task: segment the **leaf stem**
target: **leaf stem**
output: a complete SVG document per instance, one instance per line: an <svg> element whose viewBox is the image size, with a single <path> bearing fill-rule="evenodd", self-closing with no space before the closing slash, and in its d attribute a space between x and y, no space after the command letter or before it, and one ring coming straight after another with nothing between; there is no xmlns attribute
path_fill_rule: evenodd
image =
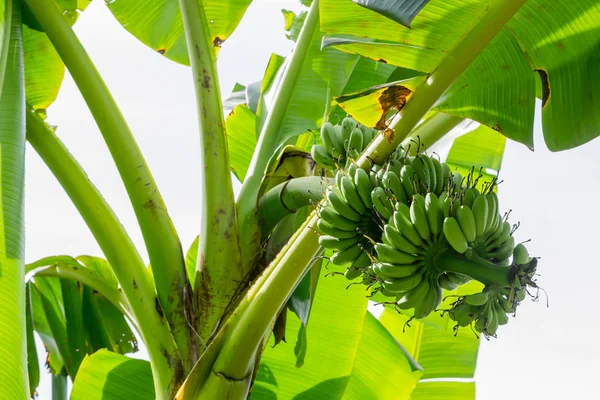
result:
<svg viewBox="0 0 600 400"><path fill-rule="evenodd" d="M203 3L196 0L178 0L181 9L195 88L201 140L203 193L201 227L194 287L194 293L197 307L196 312L196 329L202 342L206 344L246 274L242 267L234 197L233 193L226 133L214 51Z"/></svg>
<svg viewBox="0 0 600 400"><path fill-rule="evenodd" d="M51 384L52 382L52 400L68 400L68 395L67 376L64 372L56 375L52 375Z"/></svg>
<svg viewBox="0 0 600 400"><path fill-rule="evenodd" d="M243 262L251 266L251 262L259 247L261 234L257 211L258 194L266 167L269 160L280 144L278 141L280 129L299 74L311 44L315 29L319 28L319 0L314 0L308 13L294 49L273 99L273 107L269 112L263 127L241 190L237 201L240 241L243 253Z"/></svg>
<svg viewBox="0 0 600 400"><path fill-rule="evenodd" d="M437 112L415 128L404 140L402 144L406 147L410 146L410 154L415 156L418 151L431 149L430 148L464 120L463 118L440 112ZM420 143L421 147L419 150L415 142Z"/></svg>
<svg viewBox="0 0 600 400"><path fill-rule="evenodd" d="M157 398L172 398L173 385L176 371L182 368L176 346L165 319L157 308L157 299L152 281L143 261L125 230L112 210L98 191L89 180L84 171L47 124L32 110L26 113L27 131L27 139L56 177L87 224L111 266L129 303L150 357L153 372Z"/></svg>
<svg viewBox="0 0 600 400"><path fill-rule="evenodd" d="M47 35L71 74L96 121L115 162L133 207L144 238L152 267L158 298L167 319L173 330L176 342L185 365L191 365L191 349L190 338L193 337L185 316L184 288L187 282L184 259L179 239L156 184L136 142L114 100L81 43L53 0L26 0L27 4Z"/></svg>

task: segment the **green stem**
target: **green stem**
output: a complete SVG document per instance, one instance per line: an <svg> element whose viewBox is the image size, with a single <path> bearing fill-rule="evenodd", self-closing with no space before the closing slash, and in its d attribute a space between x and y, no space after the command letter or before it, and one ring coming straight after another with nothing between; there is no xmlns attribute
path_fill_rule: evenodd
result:
<svg viewBox="0 0 600 400"><path fill-rule="evenodd" d="M415 128L404 140L402 143L405 147L410 146L410 153L415 156L418 150L422 152L423 148L429 149L448 133L463 121L463 118L447 114L441 112L437 112ZM422 145L420 149L415 145L414 140Z"/></svg>
<svg viewBox="0 0 600 400"><path fill-rule="evenodd" d="M185 30L189 56L195 87L201 139L203 194L201 228L194 288L196 304L196 329L202 342L206 344L246 274L242 267L236 215L236 208L233 193L227 143L214 50L203 3L196 0L179 0Z"/></svg>
<svg viewBox="0 0 600 400"><path fill-rule="evenodd" d="M0 17L2 18L3 28L0 34L2 35L0 38L0 96L1 96L5 74L8 56L8 51L11 34L12 14L13 0L4 0L4 15Z"/></svg>
<svg viewBox="0 0 600 400"><path fill-rule="evenodd" d="M24 278L24 252L25 246L24 223L25 135L25 116L24 67L22 41L21 14L19 6L15 6L3 19L11 21L10 40L2 45L7 45L5 77L3 81L0 99L0 305L0 358L2 365L0 372L0 396L9 399L26 399L28 394L27 361L26 310L25 306L26 296Z"/></svg>
<svg viewBox="0 0 600 400"><path fill-rule="evenodd" d="M513 272L512 268L494 264L482 259L473 253L472 259L467 259L464 255L460 255L452 251L442 251L434 258L434 264L440 271L453 272L466 275L484 284L503 286L506 287L511 285Z"/></svg>
<svg viewBox="0 0 600 400"><path fill-rule="evenodd" d="M480 18L476 24L428 77L424 82L415 89L409 100L389 126L394 132L393 139L389 142L384 135L378 136L365 151L358 160L358 165L363 168L368 168L372 165L372 161L378 164L386 160L402 141L407 137L420 121L452 84L458 78L527 0L491 0L487 10Z"/></svg>
<svg viewBox="0 0 600 400"><path fill-rule="evenodd" d="M56 264L54 265L33 268L27 267L25 270L26 278L30 278L38 276L43 277L54 277L72 280L76 281L88 286L101 294L123 313L132 319L133 315L131 311L130 306L126 298L123 294L120 289L112 287L97 276L84 268L77 268L71 265L65 264Z"/></svg>
<svg viewBox="0 0 600 400"><path fill-rule="evenodd" d="M68 400L68 394L67 375L62 373L57 375L52 375L52 400Z"/></svg>
<svg viewBox="0 0 600 400"><path fill-rule="evenodd" d="M286 68L273 100L273 107L269 112L259 138L245 179L237 201L240 241L243 253L243 262L251 265L252 259L257 252L260 245L260 226L257 213L257 198L265 170L269 160L280 144L279 132L287 110L297 79L310 47L315 30L319 25L319 0L314 0L307 16L293 52L289 58L289 62Z"/></svg>
<svg viewBox="0 0 600 400"><path fill-rule="evenodd" d="M316 176L304 177L289 180L276 186L263 195L259 201L258 211L262 228L262 237L263 239L268 235L281 219L305 206L321 201L324 193L323 188L329 184L333 184L333 179L329 179Z"/></svg>
<svg viewBox="0 0 600 400"><path fill-rule="evenodd" d="M129 303L150 357L153 372L157 398L172 398L172 393L175 389L175 373L182 368L175 343L165 320L157 310L156 297L153 283L143 261L123 227L112 210L98 191L89 180L82 168L43 120L32 110L26 113L27 119L27 139L53 173L76 207L91 231L111 266Z"/></svg>
<svg viewBox="0 0 600 400"><path fill-rule="evenodd" d="M191 342L192 332L186 319L184 294L187 281L184 259L179 239L154 180L135 140L115 102L91 60L69 24L53 0L26 0L33 14L47 35L71 74L96 121L115 162L135 212L148 251L160 304L173 331L184 365L191 365Z"/></svg>

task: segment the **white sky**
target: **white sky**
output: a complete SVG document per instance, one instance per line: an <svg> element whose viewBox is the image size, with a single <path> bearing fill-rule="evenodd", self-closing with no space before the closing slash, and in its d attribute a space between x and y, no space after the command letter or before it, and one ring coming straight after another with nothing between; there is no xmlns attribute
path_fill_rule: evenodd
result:
<svg viewBox="0 0 600 400"><path fill-rule="evenodd" d="M516 143L508 143L503 165L500 199L503 210L513 209L512 219L523 223L516 236L519 240L534 239L528 247L531 253L542 257L538 270L542 275L539 281L549 294L550 309L543 302L522 304L517 317L499 331L499 339L482 342L476 379L478 400L593 398L597 396L597 361L600 357L600 345L593 334L599 331L600 323L595 314L595 280L599 278L598 261L593 256L597 243L600 214L594 209L595 197L578 203L578 195L597 195L600 170L597 166L600 142L596 141L576 150L551 154L544 146L538 119L536 126L536 152L532 153ZM93 2L77 23L76 31L108 85L134 133L158 184L186 250L199 230L200 193L199 166L199 145L193 89L189 69L170 61L144 46L122 29L102 2ZM62 189L36 154L28 147L26 187L26 217L27 261L58 254L78 255L83 254L102 255L92 236ZM98 129L71 79L67 75L59 99L49 110L49 121L59 126L57 133L80 162L122 221L140 250L143 242L125 191ZM240 27L226 43L220 54L219 69L223 95L227 96L236 81L247 83L261 78L271 51L287 56L292 44L284 38L280 8L298 9L298 0L254 0ZM49 376L42 372L40 399L50 399Z"/></svg>

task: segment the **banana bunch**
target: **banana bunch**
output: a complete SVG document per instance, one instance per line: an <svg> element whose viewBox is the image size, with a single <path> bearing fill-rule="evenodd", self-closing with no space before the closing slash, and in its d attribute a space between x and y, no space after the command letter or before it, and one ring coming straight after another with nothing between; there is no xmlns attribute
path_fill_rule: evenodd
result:
<svg viewBox="0 0 600 400"><path fill-rule="evenodd" d="M311 152L313 159L320 165L330 169L337 167L347 168L351 164L352 160L357 160L360 154L368 145L373 139L377 135L378 131L360 124L351 117L347 116L342 121L341 125L334 125L329 122L325 122L321 128L320 135L323 145L317 144L313 145Z"/></svg>
<svg viewBox="0 0 600 400"><path fill-rule="evenodd" d="M498 327L508 323L508 314L514 313L515 305L509 299L506 293L509 289L488 290L486 287L482 292L465 296L459 299L449 313L450 318L456 322L458 327L464 327L472 325L476 331L489 337L496 334Z"/></svg>
<svg viewBox="0 0 600 400"><path fill-rule="evenodd" d="M330 259L333 264L348 266L346 277L351 280L359 277L364 273L369 276L367 269L371 264L371 256L373 252L373 241L380 239L382 230L374 212L374 206L371 195L374 187L372 182L375 182L364 169L357 168L353 163L346 171L338 170L335 177L336 185L328 187L325 194L326 201L319 208L320 219L317 223L317 227L322 234L319 238L319 242L323 247L335 251Z"/></svg>

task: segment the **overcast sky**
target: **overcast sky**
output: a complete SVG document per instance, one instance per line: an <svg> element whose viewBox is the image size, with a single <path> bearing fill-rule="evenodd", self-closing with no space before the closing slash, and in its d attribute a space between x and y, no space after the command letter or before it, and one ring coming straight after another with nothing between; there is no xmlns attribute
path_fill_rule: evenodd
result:
<svg viewBox="0 0 600 400"><path fill-rule="evenodd" d="M544 145L538 117L536 125L535 154L515 143L508 142L501 176L504 180L499 193L502 210L513 209L512 219L522 221L516 239L534 239L529 246L531 254L542 256L537 270L542 273L539 282L549 294L550 309L543 302L523 304L507 326L500 328L498 339L482 342L476 379L479 400L592 398L597 396L597 361L600 355L600 345L596 337L600 323L595 313L596 281L600 275L596 257L600 213L594 209L598 192L600 142L595 141L579 149L561 153L550 153ZM186 250L199 230L200 193L199 142L190 69L170 61L144 46L122 29L101 1L93 2L76 25L76 31L109 87L135 135L158 184ZM26 217L27 261L58 254L78 255L83 254L102 255L92 236L60 186L35 153L27 148ZM143 242L125 191L98 129L71 79L67 75L58 101L48 110L49 121L59 127L57 133L80 162L125 225L139 249L143 249ZM240 27L226 43L219 56L220 79L224 95L229 93L235 82L247 83L261 78L271 51L287 56L292 47L283 34L280 8L297 9L298 0L254 0ZM49 376L43 373L39 399L50 399Z"/></svg>

